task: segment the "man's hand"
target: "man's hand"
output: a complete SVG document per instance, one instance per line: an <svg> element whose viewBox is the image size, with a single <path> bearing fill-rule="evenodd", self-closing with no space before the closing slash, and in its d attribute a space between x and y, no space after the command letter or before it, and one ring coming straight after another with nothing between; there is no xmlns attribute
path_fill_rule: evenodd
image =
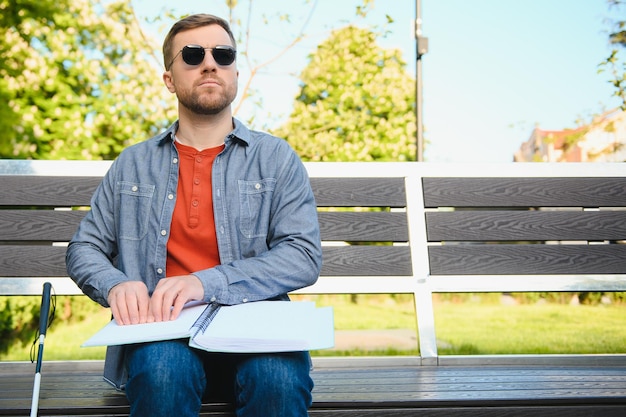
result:
<svg viewBox="0 0 626 417"><path fill-rule="evenodd" d="M153 320L148 316L149 312L150 299L146 285L140 281L126 281L115 286L109 291L108 300L114 318L118 324L122 325L146 323Z"/></svg>
<svg viewBox="0 0 626 417"><path fill-rule="evenodd" d="M187 302L194 300L202 300L204 296L204 289L200 280L194 275L185 275L165 278L160 280L155 289L150 300L148 314L154 321L162 321L175 320Z"/></svg>

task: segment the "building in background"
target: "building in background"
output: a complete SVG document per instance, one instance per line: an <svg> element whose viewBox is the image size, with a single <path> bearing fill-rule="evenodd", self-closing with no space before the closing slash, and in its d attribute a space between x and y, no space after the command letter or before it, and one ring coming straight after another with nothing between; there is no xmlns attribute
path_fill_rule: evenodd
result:
<svg viewBox="0 0 626 417"><path fill-rule="evenodd" d="M514 155L514 162L626 162L626 112L620 109L614 109L594 118L589 124L581 126L575 129L568 129L557 131L543 130L538 127L534 129L529 139L521 145L520 149Z"/></svg>

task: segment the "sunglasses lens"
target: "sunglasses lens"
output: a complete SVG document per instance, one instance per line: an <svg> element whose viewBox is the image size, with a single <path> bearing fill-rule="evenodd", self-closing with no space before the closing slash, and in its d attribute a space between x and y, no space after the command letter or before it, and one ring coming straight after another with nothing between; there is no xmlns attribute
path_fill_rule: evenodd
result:
<svg viewBox="0 0 626 417"><path fill-rule="evenodd" d="M205 48L198 45L188 45L183 47L182 52L182 57L184 62L189 65L199 65L204 61L205 55ZM212 56L218 65L227 66L232 64L236 57L236 51L232 47L226 46L217 46L214 48L210 48Z"/></svg>
<svg viewBox="0 0 626 417"><path fill-rule="evenodd" d="M189 65L198 65L203 62L205 55L205 51L203 47L195 45L188 45L182 48L182 57L184 62Z"/></svg>
<svg viewBox="0 0 626 417"><path fill-rule="evenodd" d="M236 55L236 51L232 48L225 46L218 46L212 49L212 55L215 60L217 64L224 66L230 65L234 62Z"/></svg>

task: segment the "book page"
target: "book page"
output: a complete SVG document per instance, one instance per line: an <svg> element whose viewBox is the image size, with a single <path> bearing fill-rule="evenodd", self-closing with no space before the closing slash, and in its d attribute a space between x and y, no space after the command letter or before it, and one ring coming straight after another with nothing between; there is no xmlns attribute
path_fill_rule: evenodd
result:
<svg viewBox="0 0 626 417"><path fill-rule="evenodd" d="M314 302L264 301L260 301L231 306L222 306L206 331L198 334L190 342L191 346L210 351L223 352L253 353L310 350L328 348L334 346L334 327L332 307L316 308Z"/></svg>
<svg viewBox="0 0 626 417"><path fill-rule="evenodd" d="M182 310L179 316L176 320L132 325L119 325L112 319L105 327L81 345L82 347L97 346L117 345L184 338L190 336L190 329L194 323L202 314L207 308L207 304L200 304L194 303Z"/></svg>

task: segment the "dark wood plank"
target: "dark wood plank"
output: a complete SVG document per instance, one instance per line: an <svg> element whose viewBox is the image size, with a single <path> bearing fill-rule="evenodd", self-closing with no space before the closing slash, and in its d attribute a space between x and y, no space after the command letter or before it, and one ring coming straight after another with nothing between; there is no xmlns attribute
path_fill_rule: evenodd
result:
<svg viewBox="0 0 626 417"><path fill-rule="evenodd" d="M406 213L390 212L319 212L318 215L322 240L329 241L336 241L371 242L375 241L388 242L408 242L408 225Z"/></svg>
<svg viewBox="0 0 626 417"><path fill-rule="evenodd" d="M314 192L317 205L323 207L406 207L405 183L404 178L373 178L311 178L311 185Z"/></svg>
<svg viewBox="0 0 626 417"><path fill-rule="evenodd" d="M326 276L392 276L396 275L403 276L411 275L411 265L410 248L406 246L389 246L352 245L336 247L323 247L324 262L321 275ZM25 277L45 277L66 276L65 257L66 248L57 246L7 245L0 245L0 259L3 259L2 266L2 276Z"/></svg>
<svg viewBox="0 0 626 417"><path fill-rule="evenodd" d="M101 182L101 177L81 177L53 176L1 175L0 180L0 205L9 206L44 206L59 207L86 206L90 204L91 197L97 186Z"/></svg>
<svg viewBox="0 0 626 417"><path fill-rule="evenodd" d="M408 276L412 274L410 250L409 246L383 246L361 245L349 245L351 246L329 247L323 247L323 263L321 273L322 276L393 276Z"/></svg>
<svg viewBox="0 0 626 417"><path fill-rule="evenodd" d="M417 406L406 407L398 406L388 408L374 405L354 404L354 408L350 410L342 408L337 408L325 410L313 409L309 412L309 416L358 417L492 417L623 417L625 410L624 406L582 405L569 406L565 405L553 405L539 406L517 405L507 406L503 404L481 406L475 405L443 406L436 404L421 407Z"/></svg>
<svg viewBox="0 0 626 417"><path fill-rule="evenodd" d="M44 176L17 176L5 175L0 177L0 204L10 206L84 206L89 205L91 197L101 179L100 177L66 177ZM406 200L403 178L310 178L318 206L331 207L406 207Z"/></svg>
<svg viewBox="0 0 626 417"><path fill-rule="evenodd" d="M559 240L626 240L626 211L558 211L469 211L437 212L426 212L426 221L428 240L433 241L536 241Z"/></svg>
<svg viewBox="0 0 626 417"><path fill-rule="evenodd" d="M41 241L56 242L69 241L75 232L79 223L85 215L86 211L71 210L67 211L51 210L0 210L0 229L2 232L0 235L0 241Z"/></svg>
<svg viewBox="0 0 626 417"><path fill-rule="evenodd" d="M426 207L569 207L619 207L626 206L626 178L556 178L423 178L424 199Z"/></svg>
<svg viewBox="0 0 626 417"><path fill-rule="evenodd" d="M46 277L67 276L65 261L65 257L66 247L58 246L16 245L0 245L0 258L2 261L0 268L0 276L13 277Z"/></svg>
<svg viewBox="0 0 626 417"><path fill-rule="evenodd" d="M452 245L432 246L428 248L430 271L431 275L500 275L523 274L623 274L626 269L626 245L569 245L516 244Z"/></svg>

